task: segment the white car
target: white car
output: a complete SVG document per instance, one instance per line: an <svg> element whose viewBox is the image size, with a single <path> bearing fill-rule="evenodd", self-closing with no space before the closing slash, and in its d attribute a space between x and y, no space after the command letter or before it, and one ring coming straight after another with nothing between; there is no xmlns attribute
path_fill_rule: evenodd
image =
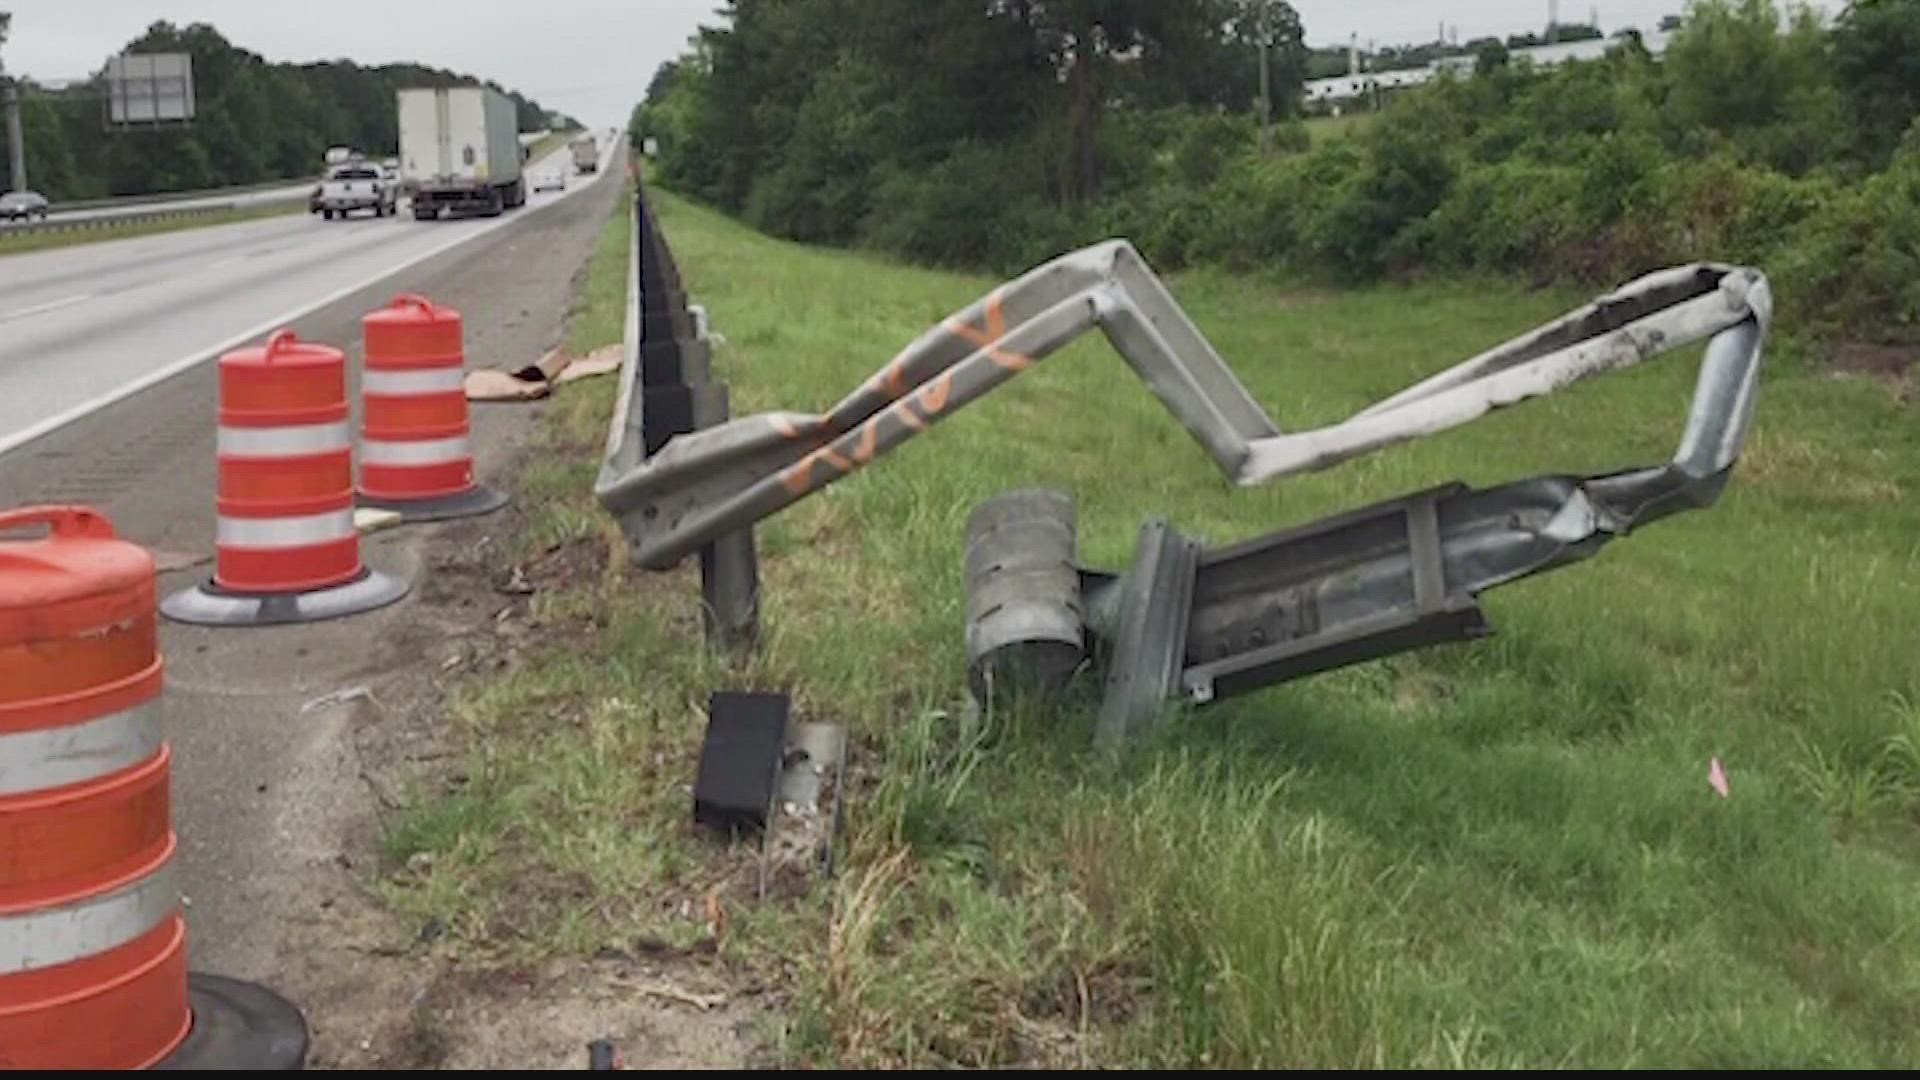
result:
<svg viewBox="0 0 1920 1080"><path fill-rule="evenodd" d="M535 193L552 190L565 191L567 186L566 171L562 168L544 170L535 176L532 182L532 189Z"/></svg>
<svg viewBox="0 0 1920 1080"><path fill-rule="evenodd" d="M43 195L33 191L13 191L0 195L0 220L21 220L30 221L37 215L43 223L49 215L49 202Z"/></svg>
<svg viewBox="0 0 1920 1080"><path fill-rule="evenodd" d="M317 202L324 217L330 220L337 218L346 219L354 210L371 209L375 217L389 216L397 212L398 185L377 166L364 162L356 161L334 167L322 185Z"/></svg>

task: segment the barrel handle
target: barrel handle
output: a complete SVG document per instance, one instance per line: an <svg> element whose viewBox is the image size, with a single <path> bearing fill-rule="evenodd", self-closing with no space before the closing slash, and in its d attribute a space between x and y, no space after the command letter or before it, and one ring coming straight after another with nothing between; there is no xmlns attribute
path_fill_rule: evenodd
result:
<svg viewBox="0 0 1920 1080"><path fill-rule="evenodd" d="M429 314L433 313L435 308L432 302L424 296L414 293L402 293L396 295L389 307L393 308L414 307Z"/></svg>
<svg viewBox="0 0 1920 1080"><path fill-rule="evenodd" d="M264 362L271 363L280 352L290 350L296 346L298 342L294 331L290 328L283 328L274 332L267 341L264 352Z"/></svg>
<svg viewBox="0 0 1920 1080"><path fill-rule="evenodd" d="M116 535L111 523L104 515L88 507L66 505L21 508L0 513L0 531L40 524L48 525L52 537L59 539L114 539Z"/></svg>

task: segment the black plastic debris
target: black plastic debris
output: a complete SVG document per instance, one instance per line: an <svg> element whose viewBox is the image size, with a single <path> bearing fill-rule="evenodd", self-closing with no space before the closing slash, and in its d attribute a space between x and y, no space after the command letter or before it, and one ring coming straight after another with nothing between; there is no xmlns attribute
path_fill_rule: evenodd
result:
<svg viewBox="0 0 1920 1080"><path fill-rule="evenodd" d="M694 789L695 821L715 829L764 829L770 813L782 764L790 704L788 695L775 693L717 692L710 697L708 726Z"/></svg>

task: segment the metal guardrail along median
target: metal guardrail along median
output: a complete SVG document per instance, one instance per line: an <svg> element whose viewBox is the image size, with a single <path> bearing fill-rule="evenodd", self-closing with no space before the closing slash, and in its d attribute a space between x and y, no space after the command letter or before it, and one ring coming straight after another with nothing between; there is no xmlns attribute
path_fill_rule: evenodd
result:
<svg viewBox="0 0 1920 1080"><path fill-rule="evenodd" d="M127 225L218 216L235 212L295 207L306 203L308 195L302 191L279 198L226 202L214 205L174 206L163 203L119 213L66 218L57 213L38 221L0 222L0 240L9 237L112 228Z"/></svg>

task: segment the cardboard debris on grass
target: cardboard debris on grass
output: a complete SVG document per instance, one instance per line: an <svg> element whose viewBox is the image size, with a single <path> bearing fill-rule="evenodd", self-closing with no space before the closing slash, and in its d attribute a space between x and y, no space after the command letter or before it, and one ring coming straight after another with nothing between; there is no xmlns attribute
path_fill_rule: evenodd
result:
<svg viewBox="0 0 1920 1080"><path fill-rule="evenodd" d="M541 399L549 395L553 388L579 379L607 374L619 370L623 361L623 346L617 343L597 350L583 358L570 357L561 349L551 350L536 362L511 372L498 369L481 369L468 372L465 381L466 396L473 401L525 401Z"/></svg>

